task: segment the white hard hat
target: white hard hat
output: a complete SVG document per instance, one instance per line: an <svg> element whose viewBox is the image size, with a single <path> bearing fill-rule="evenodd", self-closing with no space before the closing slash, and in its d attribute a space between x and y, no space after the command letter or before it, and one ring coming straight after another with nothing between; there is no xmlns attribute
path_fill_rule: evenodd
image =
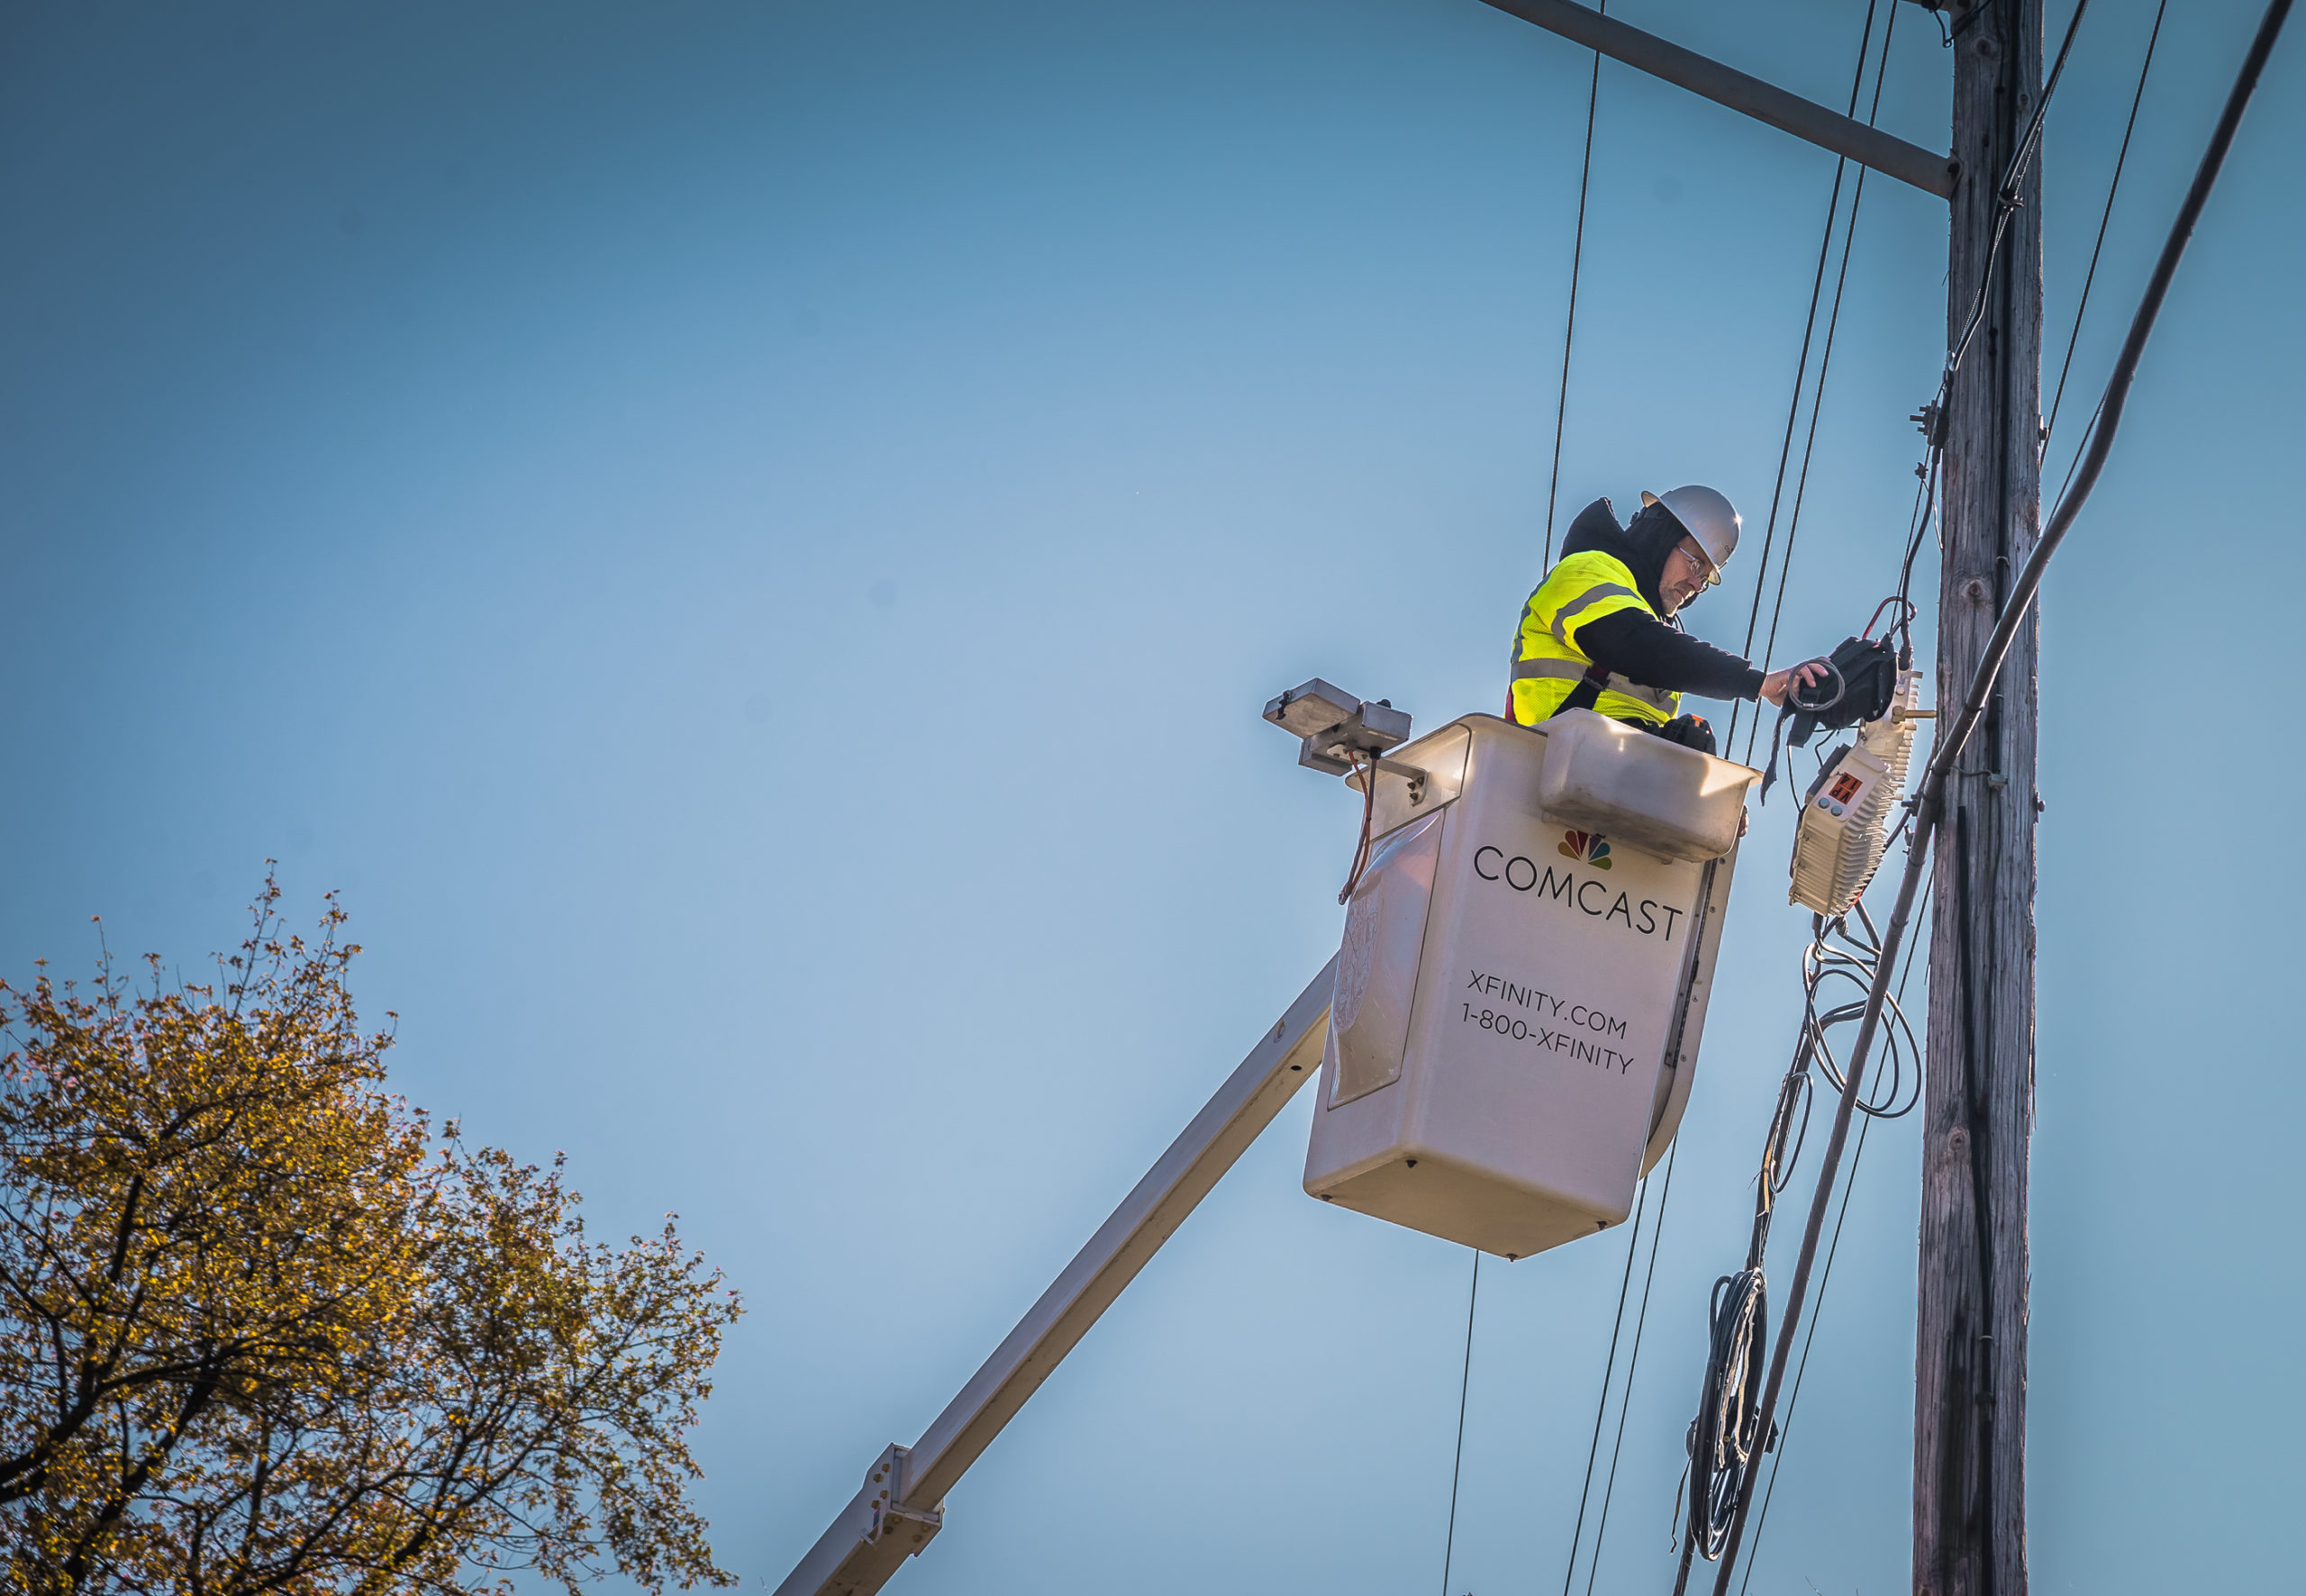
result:
<svg viewBox="0 0 2306 1596"><path fill-rule="evenodd" d="M1736 549L1741 529L1741 518L1726 496L1711 487L1692 485L1671 489L1660 496L1645 491L1640 495L1645 506L1662 503L1707 555L1718 576Z"/></svg>

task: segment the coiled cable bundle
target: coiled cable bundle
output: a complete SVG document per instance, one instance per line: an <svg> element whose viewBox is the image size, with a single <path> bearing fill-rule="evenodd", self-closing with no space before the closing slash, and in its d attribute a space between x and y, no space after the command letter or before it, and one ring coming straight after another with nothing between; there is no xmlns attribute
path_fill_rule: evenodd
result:
<svg viewBox="0 0 2306 1596"><path fill-rule="evenodd" d="M1847 916L1815 918L1813 939L1803 953L1805 1012L1794 1069L1806 1082L1808 1060L1813 1057L1836 1093L1843 1088L1844 1075L1829 1039L1832 1029L1861 1020L1878 965L1882 939L1861 902L1852 907L1859 926L1851 929ZM1856 1103L1857 1111L1883 1120L1902 1118L1916 1105L1921 1087L1920 1042L1894 996L1885 997L1882 1055L1877 1064L1876 1089ZM1819 996L1829 982L1844 983L1849 990L1848 1000L1820 1010Z"/></svg>
<svg viewBox="0 0 2306 1596"><path fill-rule="evenodd" d="M1699 1413L1690 1425L1687 1440L1690 1457L1689 1512L1682 1563L1684 1578L1693 1549L1710 1562L1719 1559L1732 1525L1746 1474L1759 1454L1774 1446L1774 1435L1764 1441L1757 1436L1762 1363L1754 1354L1766 1324L1766 1285L1758 1266L1717 1279L1712 1295L1711 1347Z"/></svg>
<svg viewBox="0 0 2306 1596"><path fill-rule="evenodd" d="M1793 1054L1774 1107L1756 1183L1756 1202L1748 1254L1742 1269L1716 1280L1711 1301L1709 1350L1697 1414L1688 1428L1687 1510L1675 1592L1684 1590L1693 1558L1718 1561L1729 1540L1748 1473L1776 1445L1775 1425L1760 1434L1761 1347L1767 1336L1767 1290L1764 1264L1776 1199L1790 1183L1806 1138L1813 1093L1813 1064L1838 1093L1844 1078L1830 1039L1835 1029L1861 1017L1880 956L1882 939L1860 902L1849 916L1813 917L1812 938L1802 953L1803 1016ZM1856 1106L1869 1116L1894 1119L1912 1111L1920 1093L1919 1047L1910 1026L1893 999L1888 1003L1880 1087ZM1855 988L1849 1001L1820 1003L1838 994L1838 982Z"/></svg>

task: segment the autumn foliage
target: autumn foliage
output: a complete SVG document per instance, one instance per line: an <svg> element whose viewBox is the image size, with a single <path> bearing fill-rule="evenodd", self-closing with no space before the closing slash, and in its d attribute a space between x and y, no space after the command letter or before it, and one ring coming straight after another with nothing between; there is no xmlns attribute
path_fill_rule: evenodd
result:
<svg viewBox="0 0 2306 1596"><path fill-rule="evenodd" d="M510 1572L529 1568L571 1589L611 1569L648 1588L729 1583L684 1492L698 1472L685 1442L737 1300L673 1230L617 1247L588 1241L558 1162L545 1169L461 1141L382 1089L388 1034L361 1030L344 978L354 954L332 901L314 946L281 930L269 883L251 936L210 986L172 984L153 958L140 991L105 964L86 990L41 975L27 991L0 982L0 1029L9 1047L0 1084L0 1564L11 1591L451 1594L498 1588Z"/></svg>

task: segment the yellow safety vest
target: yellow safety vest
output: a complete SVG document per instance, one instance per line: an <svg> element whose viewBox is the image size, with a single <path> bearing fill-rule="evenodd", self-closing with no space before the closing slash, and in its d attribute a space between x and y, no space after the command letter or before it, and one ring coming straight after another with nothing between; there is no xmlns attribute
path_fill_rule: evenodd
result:
<svg viewBox="0 0 2306 1596"><path fill-rule="evenodd" d="M1642 597L1631 570L1620 559L1596 550L1566 556L1556 565L1527 601L1515 638L1512 664L1511 707L1515 721L1533 726L1555 713L1594 663L1576 646L1579 629L1594 619L1630 609L1656 617L1656 612ZM1623 675L1611 674L1592 708L1607 718L1662 724L1678 715L1679 694L1637 685Z"/></svg>

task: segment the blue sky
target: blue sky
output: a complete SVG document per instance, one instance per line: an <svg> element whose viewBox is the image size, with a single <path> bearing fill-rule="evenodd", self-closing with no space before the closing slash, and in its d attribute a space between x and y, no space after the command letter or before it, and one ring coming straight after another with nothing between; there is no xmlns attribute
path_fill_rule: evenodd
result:
<svg viewBox="0 0 2306 1596"><path fill-rule="evenodd" d="M363 1003L402 1015L395 1078L413 1099L532 1159L565 1148L596 1226L644 1230L667 1210L749 1295L699 1438L716 1547L750 1589L776 1583L889 1440L911 1440L1333 948L1355 811L1256 715L1266 696L1316 673L1437 724L1496 704L1504 639L1538 570L1589 56L1470 0L889 0L881 5L22 5L0 18L0 537L9 603L0 642L0 971L92 960L94 931L186 965L232 940L270 856L297 912L341 888L360 940ZM2306 46L2277 56L2148 354L2118 455L2046 594L2030 1528L2038 1588L2115 1592L2281 1583L2301 1410L2292 991L2300 870L2278 812L2301 772L2282 723L2294 629L2262 595L2295 562ZM946 1592L1433 1590L1440 1576L1465 1323L1466 1253L1304 1199L1303 1101L1248 1155L950 1499L947 1531L896 1588ZM1605 64L1561 499L1704 480L1765 512L1833 160L1769 130ZM1657 1590L1712 1278L1739 1262L1759 1139L1793 1036L1804 916L1783 904L1787 808L1772 804L1748 840L1594 1590ZM1870 1136L1755 1588L1887 1591L1905 1581L1916 1159L1910 1120ZM1856 630L1889 584L1944 327L1942 206L1879 180L1867 186L1788 596L1781 659ZM1451 1591L1544 1589L1563 1566L1623 1255L1621 1232L1484 1274ZM2172 8L2075 365L2084 415L2258 12L2214 0ZM2098 0L2043 152L2053 381L2153 6ZM1862 5L1625 0L1613 13L1820 100L1847 96ZM1882 121L1942 145L1947 65L1928 16L1901 6ZM1734 647L1754 588L1750 562L1690 619Z"/></svg>

